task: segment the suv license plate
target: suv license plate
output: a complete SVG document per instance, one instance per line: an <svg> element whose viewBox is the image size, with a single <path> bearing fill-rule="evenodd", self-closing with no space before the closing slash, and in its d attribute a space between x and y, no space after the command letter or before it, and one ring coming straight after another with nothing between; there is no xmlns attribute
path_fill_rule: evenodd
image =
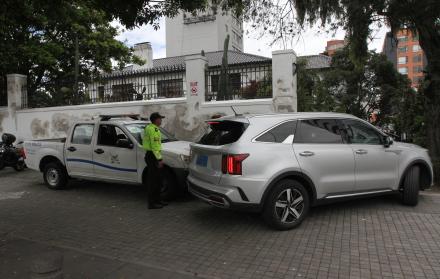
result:
<svg viewBox="0 0 440 279"><path fill-rule="evenodd" d="M198 155L196 163L197 165L205 167L207 166L208 158L208 156L204 155Z"/></svg>

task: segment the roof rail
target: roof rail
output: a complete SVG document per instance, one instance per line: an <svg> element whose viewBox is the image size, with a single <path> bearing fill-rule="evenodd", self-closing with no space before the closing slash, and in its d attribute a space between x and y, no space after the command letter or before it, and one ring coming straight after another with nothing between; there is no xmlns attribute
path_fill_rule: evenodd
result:
<svg viewBox="0 0 440 279"><path fill-rule="evenodd" d="M142 117L141 119L140 114L114 114L110 115L99 115L100 120L103 121L107 121L114 118L130 118L134 120L142 120Z"/></svg>

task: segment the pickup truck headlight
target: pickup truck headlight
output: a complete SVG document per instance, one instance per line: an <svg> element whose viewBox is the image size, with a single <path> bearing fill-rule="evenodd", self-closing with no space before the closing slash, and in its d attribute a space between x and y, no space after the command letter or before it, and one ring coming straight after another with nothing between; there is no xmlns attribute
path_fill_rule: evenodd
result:
<svg viewBox="0 0 440 279"><path fill-rule="evenodd" d="M190 162L190 156L189 156L182 154L181 153L180 157L182 161L185 165L188 165Z"/></svg>

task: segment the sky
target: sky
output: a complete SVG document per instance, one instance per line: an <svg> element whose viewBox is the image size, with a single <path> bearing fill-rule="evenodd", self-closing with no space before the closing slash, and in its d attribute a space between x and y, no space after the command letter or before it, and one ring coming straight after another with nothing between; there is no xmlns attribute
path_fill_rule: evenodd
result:
<svg viewBox="0 0 440 279"><path fill-rule="evenodd" d="M153 59L166 57L165 24L165 19L160 19L160 29L154 30L152 26L147 25L131 30L125 30L117 23L113 23L122 30L117 39L124 42L129 46L142 42L151 42L153 49ZM305 31L301 36L294 39L292 45L286 47L294 50L300 56L318 54L324 52L327 40L338 39L343 39L345 32L339 29L336 34L323 32L316 26ZM280 45L276 45L270 46L271 39L268 35L261 38L259 33L245 32L249 29L249 25L244 23L244 52L269 57L271 57L271 52L275 50L285 49ZM373 27L373 37L369 44L369 48L381 53L384 38L387 31L387 27Z"/></svg>

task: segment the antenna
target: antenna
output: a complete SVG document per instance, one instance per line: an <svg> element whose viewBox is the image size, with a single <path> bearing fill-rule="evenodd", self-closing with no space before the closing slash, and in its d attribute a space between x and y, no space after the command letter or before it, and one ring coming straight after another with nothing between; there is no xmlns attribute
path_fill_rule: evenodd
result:
<svg viewBox="0 0 440 279"><path fill-rule="evenodd" d="M232 111L233 111L235 116L238 116L239 115L236 111L232 105L231 107Z"/></svg>

